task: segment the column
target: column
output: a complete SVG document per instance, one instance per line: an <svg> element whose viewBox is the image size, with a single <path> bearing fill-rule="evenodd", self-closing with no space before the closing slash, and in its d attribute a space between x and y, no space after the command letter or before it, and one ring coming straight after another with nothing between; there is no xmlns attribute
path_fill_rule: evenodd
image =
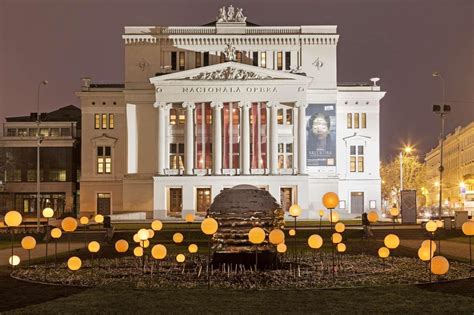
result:
<svg viewBox="0 0 474 315"><path fill-rule="evenodd" d="M266 104L270 109L270 127L269 144L270 167L270 175L278 175L278 129L277 112L279 104L278 102L270 102Z"/></svg>
<svg viewBox="0 0 474 315"><path fill-rule="evenodd" d="M223 107L223 101L215 101L210 103L213 110L213 175L222 175L222 133L221 110Z"/></svg>
<svg viewBox="0 0 474 315"><path fill-rule="evenodd" d="M252 103L247 101L239 103L239 107L241 107L241 135L242 139L241 166L241 174L246 175L250 175L250 123L249 110Z"/></svg>
<svg viewBox="0 0 474 315"><path fill-rule="evenodd" d="M161 102L156 102L154 105L155 108L158 108L158 175L164 175L165 173L164 171L166 167L165 163L166 159L166 148L167 144L166 129L167 125L166 124L166 112L169 106L169 103Z"/></svg>
<svg viewBox="0 0 474 315"><path fill-rule="evenodd" d="M305 110L307 106L306 102L300 101L295 103L295 104L298 109L298 174L302 175L307 173L306 166L307 161L306 160L306 125L305 114L306 116Z"/></svg>
<svg viewBox="0 0 474 315"><path fill-rule="evenodd" d="M181 105L186 109L185 134L185 175L193 175L194 163L194 114L195 104L192 102L185 102Z"/></svg>

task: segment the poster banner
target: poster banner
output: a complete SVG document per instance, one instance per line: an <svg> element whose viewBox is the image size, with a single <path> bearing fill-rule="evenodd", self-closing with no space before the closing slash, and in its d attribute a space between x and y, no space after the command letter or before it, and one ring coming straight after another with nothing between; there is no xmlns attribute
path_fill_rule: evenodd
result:
<svg viewBox="0 0 474 315"><path fill-rule="evenodd" d="M336 162L336 117L335 104L309 104L306 110L306 132L307 138L306 142L307 150L307 166L335 166Z"/></svg>

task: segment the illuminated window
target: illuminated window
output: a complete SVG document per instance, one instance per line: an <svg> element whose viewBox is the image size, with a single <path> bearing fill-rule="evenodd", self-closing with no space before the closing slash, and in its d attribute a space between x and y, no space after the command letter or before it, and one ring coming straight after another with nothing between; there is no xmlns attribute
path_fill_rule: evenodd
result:
<svg viewBox="0 0 474 315"><path fill-rule="evenodd" d="M95 125L95 129L100 129L100 114L95 114L94 117Z"/></svg>
<svg viewBox="0 0 474 315"><path fill-rule="evenodd" d="M196 212L202 213L206 212L209 208L211 204L211 188L196 188Z"/></svg>
<svg viewBox="0 0 474 315"><path fill-rule="evenodd" d="M354 145L350 146L350 172L364 172L365 165L364 164L364 146L357 146Z"/></svg>
<svg viewBox="0 0 474 315"><path fill-rule="evenodd" d="M101 147L97 147L97 173L100 174L111 174L112 161L111 154L111 147L107 146L104 147L100 146Z"/></svg>
<svg viewBox="0 0 474 315"><path fill-rule="evenodd" d="M293 203L293 189L289 187L284 187L280 188L280 203L284 211L288 213L289 209Z"/></svg>
<svg viewBox="0 0 474 315"><path fill-rule="evenodd" d="M170 188L169 191L169 211L172 212L181 212L182 210L182 188Z"/></svg>
<svg viewBox="0 0 474 315"><path fill-rule="evenodd" d="M277 70L283 70L283 52L277 52Z"/></svg>
<svg viewBox="0 0 474 315"><path fill-rule="evenodd" d="M102 129L107 129L107 114L102 114L101 117L101 123Z"/></svg>
<svg viewBox="0 0 474 315"><path fill-rule="evenodd" d="M184 144L182 143L170 143L170 157L169 159L170 163L169 168L172 169L184 169Z"/></svg>
<svg viewBox="0 0 474 315"><path fill-rule="evenodd" d="M348 113L347 116L347 128L350 129L352 128L352 113Z"/></svg>
<svg viewBox="0 0 474 315"><path fill-rule="evenodd" d="M281 169L289 169L293 168L293 143L279 143L278 146L278 168Z"/></svg>
<svg viewBox="0 0 474 315"><path fill-rule="evenodd" d="M260 55L260 65L262 68L266 68L266 58L267 60L266 52L261 52Z"/></svg>
<svg viewBox="0 0 474 315"><path fill-rule="evenodd" d="M250 112L250 146L251 168L254 169L265 169L267 166L267 117L267 109L264 103L253 103Z"/></svg>
<svg viewBox="0 0 474 315"><path fill-rule="evenodd" d="M185 70L185 52L179 52L179 70Z"/></svg>
<svg viewBox="0 0 474 315"><path fill-rule="evenodd" d="M109 114L109 129L114 129L114 114Z"/></svg>
<svg viewBox="0 0 474 315"><path fill-rule="evenodd" d="M292 125L293 123L293 110L291 108L287 108L286 111L286 125Z"/></svg>
<svg viewBox="0 0 474 315"><path fill-rule="evenodd" d="M195 126L195 132L196 160L195 169L207 169L212 167L212 108L210 107L210 103L196 103L195 117L196 121Z"/></svg>
<svg viewBox="0 0 474 315"><path fill-rule="evenodd" d="M277 121L279 125L283 125L283 116L284 110L281 108L277 110Z"/></svg>
<svg viewBox="0 0 474 315"><path fill-rule="evenodd" d="M197 68L201 67L202 63L201 62L201 54L202 56L201 52L195 52L195 68Z"/></svg>
<svg viewBox="0 0 474 315"><path fill-rule="evenodd" d="M361 116L361 128L366 128L366 113L362 113Z"/></svg>
<svg viewBox="0 0 474 315"><path fill-rule="evenodd" d="M359 113L354 113L354 128L359 128Z"/></svg>

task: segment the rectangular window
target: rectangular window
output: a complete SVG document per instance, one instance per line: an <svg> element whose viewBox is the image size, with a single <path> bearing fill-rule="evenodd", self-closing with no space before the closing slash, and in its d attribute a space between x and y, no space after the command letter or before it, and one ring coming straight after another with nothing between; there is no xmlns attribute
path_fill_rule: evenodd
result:
<svg viewBox="0 0 474 315"><path fill-rule="evenodd" d="M26 128L18 128L18 136L22 137L27 136L28 136L28 129Z"/></svg>
<svg viewBox="0 0 474 315"><path fill-rule="evenodd" d="M49 180L49 181L54 182L65 182L66 180L66 170L49 170L49 176L48 174Z"/></svg>
<svg viewBox="0 0 474 315"><path fill-rule="evenodd" d="M97 129L100 129L100 114L95 114L94 117L94 125L95 127L93 128Z"/></svg>
<svg viewBox="0 0 474 315"><path fill-rule="evenodd" d="M293 123L293 110L289 108L287 108L286 111L286 125L292 125Z"/></svg>
<svg viewBox="0 0 474 315"><path fill-rule="evenodd" d="M356 172L356 158L355 156L351 156L350 159L350 172Z"/></svg>
<svg viewBox="0 0 474 315"><path fill-rule="evenodd" d="M225 54L222 52L220 54L220 63L224 63L226 60Z"/></svg>
<svg viewBox="0 0 474 315"><path fill-rule="evenodd" d="M10 128L8 128L7 131L7 136L12 137L16 136L16 129Z"/></svg>
<svg viewBox="0 0 474 315"><path fill-rule="evenodd" d="M277 70L283 70L283 52L277 52Z"/></svg>
<svg viewBox="0 0 474 315"><path fill-rule="evenodd" d="M280 107L277 111L277 121L278 125L283 125L283 116L284 110L281 108Z"/></svg>
<svg viewBox="0 0 474 315"><path fill-rule="evenodd" d="M109 114L109 129L114 129L114 114L110 113L112 114Z"/></svg>
<svg viewBox="0 0 474 315"><path fill-rule="evenodd" d="M36 137L37 135L37 128L29 128L29 136L32 137Z"/></svg>
<svg viewBox="0 0 474 315"><path fill-rule="evenodd" d="M47 128L40 128L40 136L44 137L48 137L49 135L49 129Z"/></svg>
<svg viewBox="0 0 474 315"><path fill-rule="evenodd" d="M261 52L260 55L260 65L262 68L266 68L266 63L267 59L266 52Z"/></svg>
<svg viewBox="0 0 474 315"><path fill-rule="evenodd" d="M181 51L180 53L179 51L179 69L180 71L185 70L185 52Z"/></svg>
<svg viewBox="0 0 474 315"><path fill-rule="evenodd" d="M359 128L359 113L354 113L354 128L357 128L355 129Z"/></svg>
<svg viewBox="0 0 474 315"><path fill-rule="evenodd" d="M358 160L358 167L357 165L358 171L359 172L364 172L364 157L362 156L358 156L357 162Z"/></svg>
<svg viewBox="0 0 474 315"><path fill-rule="evenodd" d="M288 213L289 209L293 203L293 189L288 187L284 188L280 188L280 203L284 211Z"/></svg>
<svg viewBox="0 0 474 315"><path fill-rule="evenodd" d="M203 57L203 66L208 66L209 64L209 52L204 52Z"/></svg>
<svg viewBox="0 0 474 315"><path fill-rule="evenodd" d="M253 52L252 55L252 62L253 66L258 66L258 60L259 62L258 56L258 52Z"/></svg>
<svg viewBox="0 0 474 315"><path fill-rule="evenodd" d="M201 59L201 54L202 56L201 52L195 52L195 68L197 68L201 67L202 64Z"/></svg>
<svg viewBox="0 0 474 315"><path fill-rule="evenodd" d="M108 146L104 147L100 146L102 147L97 147L97 173L100 174L111 174L112 163L111 154L111 147Z"/></svg>
<svg viewBox="0 0 474 315"><path fill-rule="evenodd" d="M290 70L291 68L291 52L285 52L285 70Z"/></svg>
<svg viewBox="0 0 474 315"><path fill-rule="evenodd" d="M172 51L171 54L171 70L177 70L177 53L176 51Z"/></svg>
<svg viewBox="0 0 474 315"><path fill-rule="evenodd" d="M101 125L102 129L107 129L107 114L102 114L101 117Z"/></svg>
<svg viewBox="0 0 474 315"><path fill-rule="evenodd" d="M364 146L357 146L354 145L350 146L350 172L364 172L365 165L364 164Z"/></svg>
<svg viewBox="0 0 474 315"><path fill-rule="evenodd" d="M237 51L236 54L236 62L241 63L242 63L243 55L241 51Z"/></svg>
<svg viewBox="0 0 474 315"><path fill-rule="evenodd" d="M281 169L289 169L293 168L293 143L279 143L278 146L278 168Z"/></svg>
<svg viewBox="0 0 474 315"><path fill-rule="evenodd" d="M361 128L366 128L366 113L362 113L361 116Z"/></svg>
<svg viewBox="0 0 474 315"><path fill-rule="evenodd" d="M185 121L185 108L184 110L181 106L177 106L170 109L169 120L169 124L172 125L184 125Z"/></svg>
<svg viewBox="0 0 474 315"><path fill-rule="evenodd" d="M207 169L212 167L212 125L209 123L212 123L212 108L210 107L210 103L197 103L196 105L195 116L196 120L195 127L195 150L196 157L195 164L195 168L200 169Z"/></svg>
<svg viewBox="0 0 474 315"><path fill-rule="evenodd" d="M21 182L21 169L14 169L12 170L7 170L7 182Z"/></svg>
<svg viewBox="0 0 474 315"><path fill-rule="evenodd" d="M184 144L182 143L170 143L170 153L169 164L170 162L169 168L172 169L184 169Z"/></svg>
<svg viewBox="0 0 474 315"><path fill-rule="evenodd" d="M347 128L350 129L352 128L352 113L348 113L347 116Z"/></svg>
<svg viewBox="0 0 474 315"><path fill-rule="evenodd" d="M58 128L51 128L50 131L50 136L53 137L58 137L60 134L60 129Z"/></svg>
<svg viewBox="0 0 474 315"><path fill-rule="evenodd" d="M267 111L265 103L252 103L250 114L250 128L251 136L250 140L251 144L251 169L265 169L267 166L267 118L266 120Z"/></svg>
<svg viewBox="0 0 474 315"><path fill-rule="evenodd" d="M169 212L181 213L182 209L182 188L169 188Z"/></svg>
<svg viewBox="0 0 474 315"><path fill-rule="evenodd" d="M211 204L211 188L197 188L196 191L196 212L201 213L203 213L207 211Z"/></svg>

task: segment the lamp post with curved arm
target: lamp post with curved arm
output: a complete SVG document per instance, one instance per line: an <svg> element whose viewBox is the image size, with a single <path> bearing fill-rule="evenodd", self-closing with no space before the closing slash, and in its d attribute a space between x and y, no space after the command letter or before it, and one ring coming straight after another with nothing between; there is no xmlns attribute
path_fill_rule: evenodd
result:
<svg viewBox="0 0 474 315"><path fill-rule="evenodd" d="M37 184L36 182L37 194L36 202L37 218L37 232L41 231L40 230L41 209L40 202L40 145L42 141L42 138L40 134L40 98L40 94L41 86L49 84L47 80L43 80L38 84L37 95L37 122L36 120L37 126L37 172L36 176Z"/></svg>

